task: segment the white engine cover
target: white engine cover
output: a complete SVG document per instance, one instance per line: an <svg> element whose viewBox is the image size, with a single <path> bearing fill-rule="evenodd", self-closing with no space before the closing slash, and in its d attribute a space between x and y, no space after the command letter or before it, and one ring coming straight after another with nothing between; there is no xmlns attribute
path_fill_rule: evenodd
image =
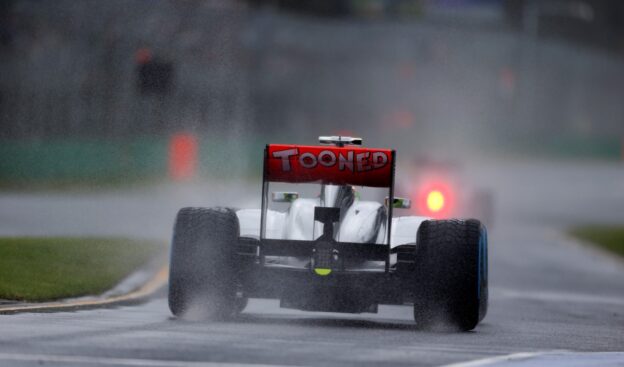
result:
<svg viewBox="0 0 624 367"><path fill-rule="evenodd" d="M268 210L266 220L266 238L298 240L313 240L322 233L322 224L314 221L314 207L319 206L319 199L298 199L293 202L289 211L283 212ZM377 213L382 204L371 201L356 201L347 211L340 224L336 238L339 242L356 242L365 243L371 241L371 236L375 237L372 242L379 244L385 243L386 233L385 222L375 234L370 230L376 227ZM415 243L417 231L422 222L431 218L416 216L393 217L391 231L391 248L403 244ZM239 220L240 230L240 236L258 237L260 233L260 223L261 209L243 209L236 212Z"/></svg>

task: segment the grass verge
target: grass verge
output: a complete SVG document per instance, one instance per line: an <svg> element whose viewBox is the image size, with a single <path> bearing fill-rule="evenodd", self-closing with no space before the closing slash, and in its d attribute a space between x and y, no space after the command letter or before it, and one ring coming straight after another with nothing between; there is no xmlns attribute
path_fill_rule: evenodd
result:
<svg viewBox="0 0 624 367"><path fill-rule="evenodd" d="M624 257L624 226L585 226L581 227L573 228L570 232L572 235L580 239L591 243Z"/></svg>
<svg viewBox="0 0 624 367"><path fill-rule="evenodd" d="M0 238L0 299L6 299L26 301L44 301L64 298L98 294L110 289L125 277L144 264L164 249L163 245L155 242L124 239L120 238L101 238L25 237L23 238Z"/></svg>

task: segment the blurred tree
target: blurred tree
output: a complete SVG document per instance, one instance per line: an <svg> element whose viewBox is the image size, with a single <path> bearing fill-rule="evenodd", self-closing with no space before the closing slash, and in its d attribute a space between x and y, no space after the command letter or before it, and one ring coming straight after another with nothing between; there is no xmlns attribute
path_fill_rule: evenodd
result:
<svg viewBox="0 0 624 367"><path fill-rule="evenodd" d="M14 0L0 0L0 45L5 46L9 46L11 43L13 38L12 19L11 15L14 4Z"/></svg>
<svg viewBox="0 0 624 367"><path fill-rule="evenodd" d="M165 95L171 92L173 81L173 67L172 63L161 60L155 59L152 54L151 50L144 48L140 48L135 55L135 59L137 64L138 86L139 92L144 95L154 94L159 95Z"/></svg>
<svg viewBox="0 0 624 367"><path fill-rule="evenodd" d="M509 23L516 28L535 33L536 36L545 37L555 37L602 48L624 52L624 1L620 0L503 0L504 12Z"/></svg>
<svg viewBox="0 0 624 367"><path fill-rule="evenodd" d="M247 0L252 6L269 5L273 5L279 8L298 12L318 15L323 16L345 16L350 14L351 8L350 0Z"/></svg>

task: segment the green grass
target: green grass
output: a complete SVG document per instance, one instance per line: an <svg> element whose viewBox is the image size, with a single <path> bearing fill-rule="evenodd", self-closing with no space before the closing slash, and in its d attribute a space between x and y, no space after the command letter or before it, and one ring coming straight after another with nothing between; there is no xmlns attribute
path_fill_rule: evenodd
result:
<svg viewBox="0 0 624 367"><path fill-rule="evenodd" d="M98 238L27 237L23 238L0 238L0 299L6 299L28 301L43 301L64 298L98 294L110 289L121 280L163 250L163 245L147 241L141 241L118 238Z"/></svg>
<svg viewBox="0 0 624 367"><path fill-rule="evenodd" d="M624 226L585 226L572 229L570 233L578 238L596 245L624 257Z"/></svg>

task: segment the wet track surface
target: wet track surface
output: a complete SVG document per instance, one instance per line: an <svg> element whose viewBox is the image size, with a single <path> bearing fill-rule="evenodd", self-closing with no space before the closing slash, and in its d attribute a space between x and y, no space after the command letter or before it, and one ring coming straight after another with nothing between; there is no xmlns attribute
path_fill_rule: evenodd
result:
<svg viewBox="0 0 624 367"><path fill-rule="evenodd" d="M582 352L624 351L624 263L569 239L561 230L567 225L586 222L624 222L624 166L616 164L567 165L563 163L533 164L520 162L503 167L484 166L477 179L490 183L496 192L497 221L491 229L490 242L491 293L488 316L475 331L466 333L422 332L413 327L410 307L381 306L379 314L346 315L302 312L280 309L274 300L253 300L239 320L223 323L181 321L170 317L164 291L143 305L81 311L0 316L0 366L71 366L75 365L130 366L196 366L204 362L242 364L299 365L438 365L516 353L560 350ZM177 188L165 187L109 193L51 194L4 194L0 196L0 233L6 235L37 234L116 234L168 239L176 209L184 205L206 205L236 201L237 192L247 187L213 186L209 188ZM617 365L624 365L624 355L616 354ZM240 206L254 205L239 201Z"/></svg>

